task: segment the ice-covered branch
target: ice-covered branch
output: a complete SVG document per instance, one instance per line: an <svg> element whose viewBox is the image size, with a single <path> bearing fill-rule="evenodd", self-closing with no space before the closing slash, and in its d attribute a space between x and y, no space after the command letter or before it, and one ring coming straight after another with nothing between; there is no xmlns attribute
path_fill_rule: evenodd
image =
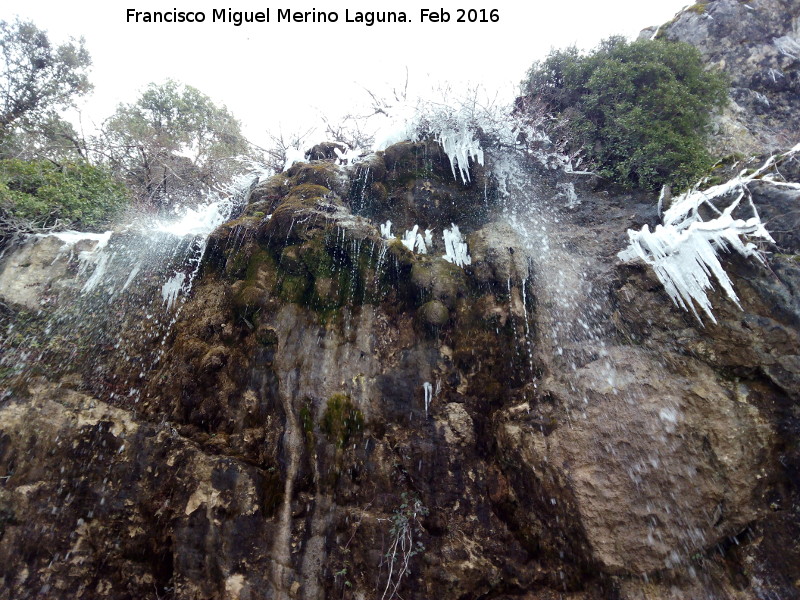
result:
<svg viewBox="0 0 800 600"><path fill-rule="evenodd" d="M799 143L787 153L769 158L760 168L749 174L743 172L727 182L701 191L696 188L679 197L664 214L663 223L651 231L646 224L640 231L628 230L629 246L618 255L625 262L639 257L652 267L670 297L676 305L691 311L700 320L696 307L700 307L712 321L716 322L707 293L713 286L712 276L733 302L740 304L731 282L719 259L720 251L735 251L745 257L763 261L753 241L774 241L764 226L753 203L749 185L756 180L775 186L800 187L797 183L777 181L768 172L779 162L792 157L800 151ZM710 218L703 219L702 213L704 208L711 213Z"/></svg>

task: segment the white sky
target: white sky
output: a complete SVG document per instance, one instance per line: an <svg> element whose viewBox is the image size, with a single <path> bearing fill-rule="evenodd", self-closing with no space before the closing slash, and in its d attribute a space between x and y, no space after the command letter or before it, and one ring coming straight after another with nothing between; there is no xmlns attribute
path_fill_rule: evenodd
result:
<svg viewBox="0 0 800 600"><path fill-rule="evenodd" d="M333 118L368 104L365 87L382 95L404 84L408 67L410 87L418 93L447 81L457 86L479 84L509 100L532 62L545 56L549 50L574 44L591 49L600 39L616 34L634 36L645 26L666 22L686 4L686 0L605 0L494 1L483 5L444 1L440 3L328 0L300 4L242 1L225 5L205 0L135 3L46 0L27 0L0 8L0 19L29 18L55 41L83 36L93 60L91 79L95 86L94 95L83 103L83 118L86 125L108 118L119 102L134 102L146 84L171 78L190 84L224 105L241 121L245 132L254 143L267 144L266 130L290 132L317 121L321 113ZM126 9L172 11L205 11L206 23L148 24L125 23ZM246 11L270 9L271 22L241 25L210 22L213 7ZM345 11L404 10L412 22L367 25L345 22ZM291 7L295 10L337 11L339 23L275 23L277 9ZM458 7L497 9L500 19L497 23L455 23ZM450 23L420 23L420 9L442 7L450 13Z"/></svg>

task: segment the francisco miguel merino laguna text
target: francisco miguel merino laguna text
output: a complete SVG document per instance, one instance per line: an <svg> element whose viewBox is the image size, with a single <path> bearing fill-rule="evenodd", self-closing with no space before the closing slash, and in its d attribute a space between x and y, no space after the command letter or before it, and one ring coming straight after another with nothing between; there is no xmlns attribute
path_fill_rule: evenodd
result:
<svg viewBox="0 0 800 600"><path fill-rule="evenodd" d="M456 9L454 17L451 22L451 13L442 8L437 10L424 8L420 10L420 23L497 23L500 19L499 9ZM128 8L126 14L126 21L137 23L202 23L206 21L206 14L202 11L140 11ZM410 22L405 11L351 11L346 8L343 23L358 23L369 26L379 23L403 23ZM245 23L270 23L270 7L263 11L236 11L228 7L227 9L212 9L210 23L221 22L240 26ZM336 11L294 11L290 9L278 9L276 22L311 23L338 23L340 14Z"/></svg>
<svg viewBox="0 0 800 600"><path fill-rule="evenodd" d="M335 23L339 21L339 13L335 11L318 11L314 9L307 11L299 11L288 9L277 9L277 15L271 13L270 8L260 11L236 11L228 7L227 9L212 9L210 22L230 23L238 27L245 23L271 23L271 16L277 16L275 22L312 23ZM126 22L141 23L203 23L208 19L204 11L179 11L175 8L171 11L140 11L130 8L126 11ZM370 27L376 23L409 22L405 11L352 11L346 9L344 23L360 23Z"/></svg>

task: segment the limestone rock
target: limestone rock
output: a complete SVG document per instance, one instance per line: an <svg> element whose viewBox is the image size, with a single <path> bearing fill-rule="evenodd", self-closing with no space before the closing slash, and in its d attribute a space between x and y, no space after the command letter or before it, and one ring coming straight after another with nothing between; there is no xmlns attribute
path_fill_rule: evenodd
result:
<svg viewBox="0 0 800 600"><path fill-rule="evenodd" d="M734 0L712 0L698 3L684 10L672 21L659 29L658 35L667 39L687 42L698 48L706 62L727 72L732 78L731 94L732 106L717 119L717 139L712 141L719 156L733 152L748 154L770 153L796 144L796 133L800 128L800 6L797 0L765 0L753 3Z"/></svg>

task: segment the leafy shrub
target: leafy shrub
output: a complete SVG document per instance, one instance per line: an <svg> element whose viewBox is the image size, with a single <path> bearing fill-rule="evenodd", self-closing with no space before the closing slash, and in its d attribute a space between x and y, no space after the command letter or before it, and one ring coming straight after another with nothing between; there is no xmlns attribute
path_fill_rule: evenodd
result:
<svg viewBox="0 0 800 600"><path fill-rule="evenodd" d="M727 101L727 79L721 72L705 70L699 52L689 44L659 40L639 40L629 43L623 38L614 37L604 41L590 54L581 54L575 47L553 51L544 61L533 64L523 85L525 96L542 101L555 113L568 118L575 144L583 145L587 155L599 173L627 187L658 188L667 182L681 188L691 183L713 162L704 146L711 113Z"/></svg>
<svg viewBox="0 0 800 600"><path fill-rule="evenodd" d="M57 225L83 229L96 229L109 223L129 201L126 188L118 182L104 169L85 163L57 165L49 161L27 161L16 159L0 160L0 217L4 223L14 222L17 229L27 229L32 231Z"/></svg>

